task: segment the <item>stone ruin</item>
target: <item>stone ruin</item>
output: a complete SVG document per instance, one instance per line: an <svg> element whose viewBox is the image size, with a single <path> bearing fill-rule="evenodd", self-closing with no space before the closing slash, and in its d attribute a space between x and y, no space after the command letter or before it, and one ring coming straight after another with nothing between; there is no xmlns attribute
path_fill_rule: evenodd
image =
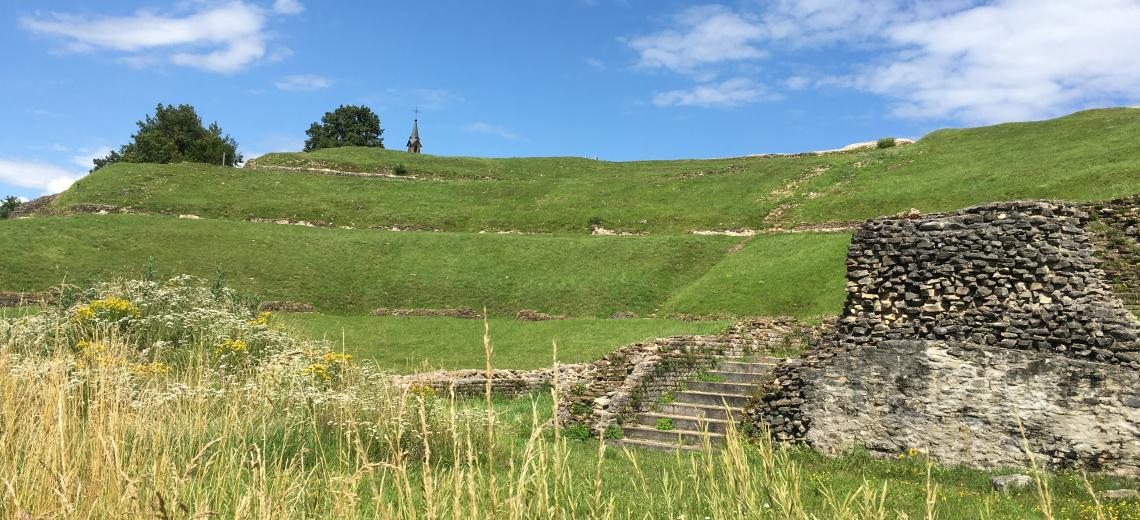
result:
<svg viewBox="0 0 1140 520"><path fill-rule="evenodd" d="M1124 306L1107 281L1091 237L1085 229L1090 216L1080 206L1048 202L1013 202L982 205L952 213L870 220L855 233L848 255L847 303L833 336L779 367L767 393L754 399L748 408L749 422L769 429L777 440L803 442L826 453L838 453L860 444L873 453L892 455L917 448L941 463L986 467L1025 465L1027 446L1039 464L1049 467L1078 467L1140 477L1140 323ZM1136 215L1136 199L1129 199L1124 210L1108 213Z"/></svg>

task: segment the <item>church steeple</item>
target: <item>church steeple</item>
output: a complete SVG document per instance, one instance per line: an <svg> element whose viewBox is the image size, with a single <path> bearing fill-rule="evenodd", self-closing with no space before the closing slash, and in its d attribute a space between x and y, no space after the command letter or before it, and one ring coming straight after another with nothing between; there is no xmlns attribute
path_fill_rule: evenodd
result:
<svg viewBox="0 0 1140 520"><path fill-rule="evenodd" d="M407 144L407 149L408 153L413 153L417 154L421 153L422 146L421 143L418 128L418 107L415 112L416 116L413 124L413 128Z"/></svg>

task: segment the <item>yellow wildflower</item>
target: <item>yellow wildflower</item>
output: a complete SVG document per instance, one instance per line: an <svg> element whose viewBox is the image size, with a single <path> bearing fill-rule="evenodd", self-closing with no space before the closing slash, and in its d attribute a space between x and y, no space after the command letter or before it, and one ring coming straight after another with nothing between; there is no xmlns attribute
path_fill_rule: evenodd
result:
<svg viewBox="0 0 1140 520"><path fill-rule="evenodd" d="M331 380L332 376L327 366L323 364L315 363L311 364L302 371L302 374L311 376L319 380L326 381Z"/></svg>
<svg viewBox="0 0 1140 520"><path fill-rule="evenodd" d="M347 354L332 352L328 352L323 355L323 359L326 363L333 364L344 364L346 365L350 363L352 359L352 354Z"/></svg>
<svg viewBox="0 0 1140 520"><path fill-rule="evenodd" d="M132 364L128 367L128 371L134 376L142 378L149 378L164 375L170 372L170 367L160 361L153 361L155 362L140 364Z"/></svg>
<svg viewBox="0 0 1140 520"><path fill-rule="evenodd" d="M272 317L272 312L260 312L256 318L248 322L250 325L257 326L263 326L268 325Z"/></svg>
<svg viewBox="0 0 1140 520"><path fill-rule="evenodd" d="M244 340L238 339L237 340L226 338L216 349L222 353L227 353L231 352L238 353L245 353L248 349L248 345Z"/></svg>

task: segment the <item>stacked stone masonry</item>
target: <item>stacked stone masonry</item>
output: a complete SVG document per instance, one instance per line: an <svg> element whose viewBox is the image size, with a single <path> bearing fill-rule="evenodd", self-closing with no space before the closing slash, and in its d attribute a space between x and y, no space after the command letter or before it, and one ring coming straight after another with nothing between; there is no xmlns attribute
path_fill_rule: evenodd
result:
<svg viewBox="0 0 1140 520"><path fill-rule="evenodd" d="M803 441L830 453L859 445L890 455L911 448L925 450L938 461L988 467L1022 463L1019 424L1023 425L1033 450L1050 466L1096 468L1124 474L1140 474L1140 399L1135 390L1140 367L1140 326L1108 284L1087 226L1090 216L1080 206L1049 202L1014 202L982 205L953 213L871 220L856 232L848 253L848 300L834 336L807 350L801 358L779 366L765 393L748 405L747 413L754 426L767 427L779 441ZM1113 204L1114 229L1136 212L1132 209Z"/></svg>

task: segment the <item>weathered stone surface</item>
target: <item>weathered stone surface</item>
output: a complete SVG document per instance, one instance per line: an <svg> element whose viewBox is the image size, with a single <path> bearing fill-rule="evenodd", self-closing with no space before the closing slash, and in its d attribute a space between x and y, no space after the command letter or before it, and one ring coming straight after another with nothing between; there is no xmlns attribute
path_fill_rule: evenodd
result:
<svg viewBox="0 0 1140 520"><path fill-rule="evenodd" d="M423 386L430 387L446 396L453 391L458 396L476 396L485 394L487 379L486 370L465 369L452 371L438 371L414 374L395 378L395 384L403 386ZM520 370L496 369L492 371L491 384L493 393L513 396L539 390L554 383L555 370L549 368L534 370ZM560 365L558 369L558 383L561 390L567 392L589 374L593 367L586 364Z"/></svg>
<svg viewBox="0 0 1140 520"><path fill-rule="evenodd" d="M1107 490L1102 493L1103 498L1110 500L1131 500L1140 499L1140 491L1133 489L1116 489L1114 490Z"/></svg>
<svg viewBox="0 0 1140 520"><path fill-rule="evenodd" d="M1005 494L1009 494L1019 490L1026 489L1033 485L1034 481L1031 476L1019 474L996 476L991 478L991 485L994 490Z"/></svg>
<svg viewBox="0 0 1140 520"><path fill-rule="evenodd" d="M895 340L861 348L804 371L804 394L808 397L801 412L813 422L803 439L826 453L840 453L859 443L877 453L896 454L915 447L941 463L988 467L1025 465L1028 460L1022 444L1022 426L1038 464L1053 467L1079 467L1140 476L1140 409L1125 406L1122 401L1140 397L1140 373L1107 364L1071 359L1035 352L957 342Z"/></svg>
<svg viewBox="0 0 1140 520"><path fill-rule="evenodd" d="M464 307L465 308L437 309L416 308L404 309L378 308L369 313L373 316L407 316L430 317L449 317L463 319L482 319L483 315L473 309Z"/></svg>

